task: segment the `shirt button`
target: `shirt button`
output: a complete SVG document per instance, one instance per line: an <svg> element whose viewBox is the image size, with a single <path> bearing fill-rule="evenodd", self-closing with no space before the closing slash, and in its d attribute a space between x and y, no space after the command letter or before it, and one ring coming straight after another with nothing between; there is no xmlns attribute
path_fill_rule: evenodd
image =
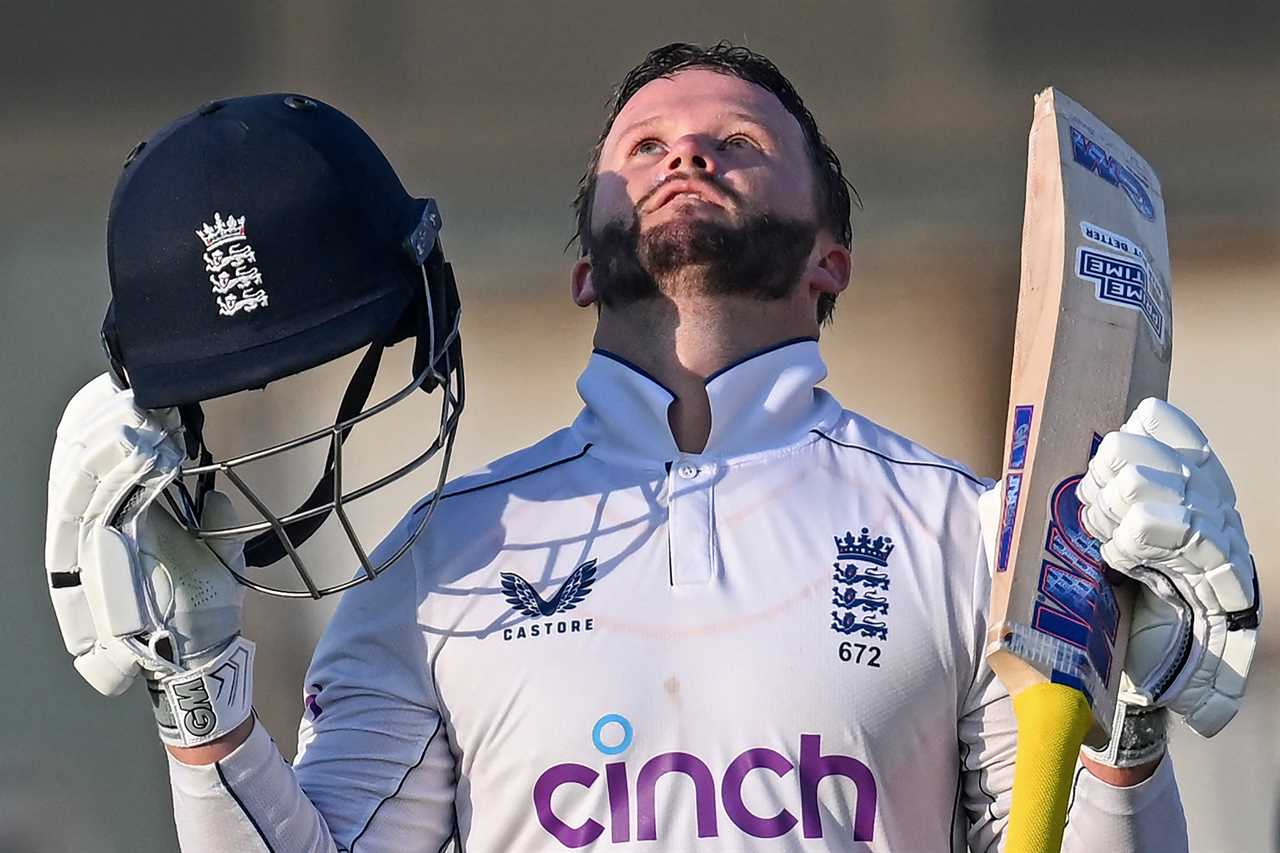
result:
<svg viewBox="0 0 1280 853"><path fill-rule="evenodd" d="M684 479L694 479L698 473L698 468L689 463L683 463L677 467L677 474Z"/></svg>

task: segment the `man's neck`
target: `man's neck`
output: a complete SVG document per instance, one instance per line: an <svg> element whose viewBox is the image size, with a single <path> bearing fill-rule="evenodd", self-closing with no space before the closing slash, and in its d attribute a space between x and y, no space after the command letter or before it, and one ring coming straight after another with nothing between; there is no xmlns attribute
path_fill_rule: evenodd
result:
<svg viewBox="0 0 1280 853"><path fill-rule="evenodd" d="M594 344L638 366L677 396L667 414L674 441L682 452L699 453L705 448L711 429L711 408L705 385L708 376L748 356L790 339L817 336L818 330L812 309L793 304L793 300L765 301L734 297L687 296L675 300L664 297L601 311Z"/></svg>

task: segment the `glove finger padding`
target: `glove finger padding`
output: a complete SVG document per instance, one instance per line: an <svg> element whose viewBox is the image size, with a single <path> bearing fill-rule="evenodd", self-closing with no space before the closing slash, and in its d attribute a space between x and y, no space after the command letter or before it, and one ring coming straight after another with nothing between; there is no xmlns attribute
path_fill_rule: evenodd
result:
<svg viewBox="0 0 1280 853"><path fill-rule="evenodd" d="M204 542L153 501L180 475L184 454L181 419L175 410L143 411L134 406L132 391L116 389L105 375L90 382L70 401L59 426L51 460L46 549L46 567L51 596L67 650L75 656L75 667L94 688L108 696L124 692L141 671L147 670L161 736L168 743L189 747L215 739L235 727L251 713L253 644L239 636L244 591L227 567L243 568L243 540L225 537ZM236 525L229 499L213 491L206 494L203 524L217 529Z"/></svg>
<svg viewBox="0 0 1280 853"><path fill-rule="evenodd" d="M115 638L108 638L100 641L95 641L91 648L76 656L73 663L80 675L100 693L106 696L116 696L122 694L130 687L141 671L134 654L123 641Z"/></svg>
<svg viewBox="0 0 1280 853"><path fill-rule="evenodd" d="M1090 461L1079 488L1085 496L1091 496L1104 487L1126 466L1138 465L1171 473L1184 473L1184 461L1174 449L1146 435L1118 431L1109 433L1103 438Z"/></svg>
<svg viewBox="0 0 1280 853"><path fill-rule="evenodd" d="M1203 736L1215 734L1234 716L1243 693L1256 642L1257 615L1250 621L1236 622L1237 613L1248 612L1257 590L1252 560L1227 529L1218 525L1223 516L1161 504L1140 504L1129 511L1113 539L1102 546L1102 554L1107 563L1141 581L1148 592L1137 598L1125 668L1139 696L1166 705Z"/></svg>
<svg viewBox="0 0 1280 853"><path fill-rule="evenodd" d="M1096 539L1104 541L1114 535L1117 526L1133 505L1140 503L1161 503L1181 507L1185 502L1186 477L1180 472L1171 472L1138 464L1125 466L1100 489L1091 495L1088 502L1082 504L1081 521L1087 532Z"/></svg>
<svg viewBox="0 0 1280 853"><path fill-rule="evenodd" d="M1125 433L1150 437L1176 451L1188 469L1189 481L1188 492L1212 496L1216 503L1234 506L1237 499L1234 488L1221 462L1198 425L1188 416L1170 403L1156 398L1147 398L1139 404L1121 429Z"/></svg>
<svg viewBox="0 0 1280 853"><path fill-rule="evenodd" d="M1190 418L1163 400L1147 399L1137 407L1122 429L1105 437L1077 491L1082 504L1081 523L1101 544L1101 553L1108 565L1140 581L1146 590L1135 605L1125 670L1130 683L1126 700L1141 705L1166 705L1202 735L1213 735L1229 721L1238 707L1255 645L1259 611L1256 574L1235 502L1235 493L1218 458L1201 431Z"/></svg>
<svg viewBox="0 0 1280 853"><path fill-rule="evenodd" d="M116 386L108 373L102 373L92 379L76 392L66 406L57 430L60 435L67 430L73 430L85 421L89 413L100 409L103 403L121 393L121 389Z"/></svg>
<svg viewBox="0 0 1280 853"><path fill-rule="evenodd" d="M1233 523L1237 516L1219 511L1206 512L1185 506L1162 503L1139 503L1129 508L1112 537L1102 543L1101 553L1108 566L1131 575L1136 567L1145 566L1160 570L1176 582L1181 578L1188 589L1189 599L1209 614L1229 613L1248 609L1254 602L1255 574L1243 535Z"/></svg>
<svg viewBox="0 0 1280 853"><path fill-rule="evenodd" d="M76 657L76 667L91 685L108 696L124 692L140 670L135 656L121 637L137 632L146 623L141 614L139 581L128 544L108 525L124 500L134 493L156 495L176 472L183 458L175 434L180 425L174 411L150 413L135 408L131 392L118 390L104 374L91 381L72 398L60 422L52 456L46 534L46 569L51 598L67 651Z"/></svg>

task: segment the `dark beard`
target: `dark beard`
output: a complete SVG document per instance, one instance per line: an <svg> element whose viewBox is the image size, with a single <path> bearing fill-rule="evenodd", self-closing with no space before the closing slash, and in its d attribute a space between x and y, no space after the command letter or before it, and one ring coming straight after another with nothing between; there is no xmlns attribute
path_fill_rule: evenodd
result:
<svg viewBox="0 0 1280 853"><path fill-rule="evenodd" d="M665 223L640 234L636 218L628 225L616 220L606 223L591 241L592 280L602 305L613 308L682 291L713 295L736 295L766 301L788 298L800 278L817 236L816 224L755 213L732 225L698 219Z"/></svg>

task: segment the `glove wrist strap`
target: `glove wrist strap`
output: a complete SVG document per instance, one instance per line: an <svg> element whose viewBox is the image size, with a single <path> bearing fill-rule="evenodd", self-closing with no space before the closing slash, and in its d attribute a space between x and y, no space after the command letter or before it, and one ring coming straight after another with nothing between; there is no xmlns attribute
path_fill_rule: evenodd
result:
<svg viewBox="0 0 1280 853"><path fill-rule="evenodd" d="M237 635L216 657L192 669L155 679L148 682L161 740L170 746L193 747L209 743L232 731L252 714L252 678L255 643Z"/></svg>
<svg viewBox="0 0 1280 853"><path fill-rule="evenodd" d="M1085 754L1100 763L1120 768L1132 768L1153 762L1163 754L1167 746L1167 726L1168 710L1163 707L1139 707L1130 705L1125 707L1123 722L1116 730L1107 746L1101 750L1084 747Z"/></svg>

